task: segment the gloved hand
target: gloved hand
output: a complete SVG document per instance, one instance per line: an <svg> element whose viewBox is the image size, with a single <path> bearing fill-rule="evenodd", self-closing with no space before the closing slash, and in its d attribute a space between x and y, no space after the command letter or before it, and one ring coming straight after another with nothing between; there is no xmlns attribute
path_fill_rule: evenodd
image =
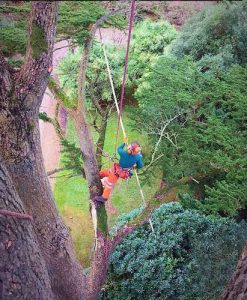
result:
<svg viewBox="0 0 247 300"><path fill-rule="evenodd" d="M128 137L126 136L124 136L123 141L126 145L128 142Z"/></svg>

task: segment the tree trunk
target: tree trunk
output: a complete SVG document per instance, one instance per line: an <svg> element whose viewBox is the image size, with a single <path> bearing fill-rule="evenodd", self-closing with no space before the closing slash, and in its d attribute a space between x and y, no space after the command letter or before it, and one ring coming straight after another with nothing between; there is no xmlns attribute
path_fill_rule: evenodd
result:
<svg viewBox="0 0 247 300"><path fill-rule="evenodd" d="M57 295L57 299L82 299L84 284L84 279L82 267L77 262L72 248L72 244L68 230L59 216L52 194L44 166L39 138L38 123L38 119L32 134L32 149L29 153L28 157L14 163L8 163L8 169L19 195L23 202L28 213L32 215L34 220L35 230L39 244L43 254L51 281L53 291Z"/></svg>
<svg viewBox="0 0 247 300"><path fill-rule="evenodd" d="M83 157L84 167L86 178L88 185L89 189L90 199L92 199L97 195L102 194L102 187L99 175L99 171L97 161L96 159L94 146L90 130L84 116L84 111L76 111L72 114L75 122L75 125Z"/></svg>
<svg viewBox="0 0 247 300"><path fill-rule="evenodd" d="M101 124L100 128L99 137L96 146L96 156L99 168L100 170L102 167L102 158L104 145L105 141L107 125L107 119L109 118L105 117L107 118L103 118Z"/></svg>
<svg viewBox="0 0 247 300"><path fill-rule="evenodd" d="M0 140L0 153L27 212L33 216L33 223L36 236L45 261L55 299L82 299L85 285L85 279L82 268L76 260L68 230L59 216L52 194L45 170L41 150L38 120L38 112L46 87L52 63L52 52L54 43L57 8L58 3L54 1L34 1L29 26L28 45L24 64L20 72L14 74L0 54Z"/></svg>
<svg viewBox="0 0 247 300"><path fill-rule="evenodd" d="M35 236L30 220L21 219L17 219L14 217L4 216L0 216L0 299L9 300L25 300L34 299L45 300L54 299L52 294L50 281L44 260ZM24 213L24 209L21 200L17 194L8 174L7 170L0 160L0 208L14 212Z"/></svg>
<svg viewBox="0 0 247 300"><path fill-rule="evenodd" d="M97 247L94 253L94 255L90 268L90 272L87 278L86 285L85 296L85 300L96 300L98 299L98 295L105 281L107 275L107 271L109 263L109 259L111 252L110 241L103 236L98 236Z"/></svg>
<svg viewBox="0 0 247 300"><path fill-rule="evenodd" d="M236 271L233 274L221 298L221 300L243 300L247 299L247 244L244 249L241 257L238 263Z"/></svg>

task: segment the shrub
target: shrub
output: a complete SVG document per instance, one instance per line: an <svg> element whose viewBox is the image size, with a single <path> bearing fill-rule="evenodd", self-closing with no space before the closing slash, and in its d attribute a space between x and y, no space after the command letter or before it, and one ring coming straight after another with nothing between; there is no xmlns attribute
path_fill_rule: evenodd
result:
<svg viewBox="0 0 247 300"><path fill-rule="evenodd" d="M227 282L236 264L240 252L244 244L247 231L247 224L238 224L229 219L220 219L202 215L194 210L184 210L180 204L174 203L163 205L153 213L152 217L155 233L151 231L148 223L140 227L124 239L122 243L118 245L112 255L106 284L101 295L102 299L127 300L141 299L145 300L162 299L177 299L208 299L213 300L218 298ZM121 222L126 222L129 216L122 217Z"/></svg>
<svg viewBox="0 0 247 300"><path fill-rule="evenodd" d="M191 55L203 72L204 71L217 68L224 69L229 68L233 63L244 64L247 62L246 46L247 42L247 1L232 2L228 1L223 1L221 4L209 5L190 19L178 37L171 46L172 51L179 59L185 55Z"/></svg>

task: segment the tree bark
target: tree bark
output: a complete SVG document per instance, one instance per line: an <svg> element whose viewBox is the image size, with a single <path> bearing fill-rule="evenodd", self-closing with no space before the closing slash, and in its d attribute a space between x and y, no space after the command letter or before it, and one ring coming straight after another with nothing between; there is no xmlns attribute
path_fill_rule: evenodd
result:
<svg viewBox="0 0 247 300"><path fill-rule="evenodd" d="M247 299L247 244L244 249L241 257L238 263L236 270L233 274L221 298L221 300L243 300Z"/></svg>
<svg viewBox="0 0 247 300"><path fill-rule="evenodd" d="M108 119L107 117L102 119L100 129L99 135L96 146L96 156L99 168L100 170L102 167L102 160L103 150L105 142L106 133L107 127L107 119Z"/></svg>
<svg viewBox="0 0 247 300"><path fill-rule="evenodd" d="M53 297L49 278L45 263L30 220L18 218L11 216L0 216L0 299L9 300L25 300L34 299L45 300L54 299ZM21 214L25 213L24 208L9 176L7 170L4 166L2 161L0 159L0 208L2 209Z"/></svg>
<svg viewBox="0 0 247 300"><path fill-rule="evenodd" d="M24 65L18 73L13 73L2 56L0 59L0 84L0 92L1 96L0 105L0 154L3 158L10 175L27 212L33 216L34 229L50 278L52 290L56 299L83 299L85 280L81 267L75 258L69 232L59 216L52 194L45 170L41 150L38 120L38 112L46 87L52 64L52 56L55 34L55 28L58 2L52 1L38 1L33 3L30 19L27 51Z"/></svg>

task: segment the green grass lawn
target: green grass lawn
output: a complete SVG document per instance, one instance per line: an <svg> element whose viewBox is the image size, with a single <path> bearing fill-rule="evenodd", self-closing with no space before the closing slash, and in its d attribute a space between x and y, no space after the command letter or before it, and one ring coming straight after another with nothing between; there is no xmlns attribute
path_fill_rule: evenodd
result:
<svg viewBox="0 0 247 300"><path fill-rule="evenodd" d="M93 230L91 218L89 212L88 193L87 182L81 177L67 177L70 173L70 171L62 171L57 176L57 177L54 189L54 194L58 208L67 225L70 229L77 256L84 266L89 266L90 255L93 242ZM120 179L115 187L110 201L117 210L117 213L113 215L108 214L108 218L109 228L115 224L117 218L120 214L128 212L141 205L142 205L142 201L135 176L127 181ZM115 136L116 132L117 120L116 114L113 114L108 123L104 151L112 155L114 151ZM128 113L124 113L123 117L129 141L133 139L138 140L143 147L148 147L148 142L147 138L132 130L131 122L128 117ZM153 177L150 184L144 184L143 187L144 193L147 198L153 195L157 191L160 180L160 174L157 176ZM67 136L69 140L78 143L73 122L69 119L67 130ZM103 164L103 168L108 168L113 164L104 157ZM95 141L97 137L95 132L93 132L93 137ZM121 133L119 139L119 145L122 141Z"/></svg>

